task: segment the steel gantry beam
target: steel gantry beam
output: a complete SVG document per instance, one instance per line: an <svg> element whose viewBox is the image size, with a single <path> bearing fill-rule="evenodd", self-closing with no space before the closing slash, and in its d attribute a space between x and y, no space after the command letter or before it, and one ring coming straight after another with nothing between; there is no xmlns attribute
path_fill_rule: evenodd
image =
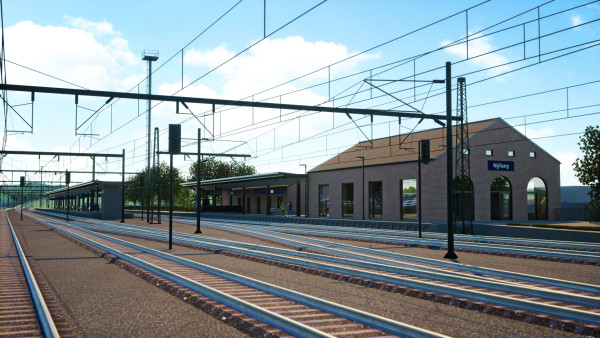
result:
<svg viewBox="0 0 600 338"><path fill-rule="evenodd" d="M172 102L179 102L205 104L211 104L227 106L252 107L261 108L310 111L353 114L359 114L379 116L401 117L437 120L442 120L446 117L442 115L425 114L413 111L368 109L360 108L350 108L318 106L248 101L190 97L149 94L117 92L50 87L18 85L6 84L0 84L0 90L39 93L100 97L104 97L110 100L115 98ZM458 121L460 117L452 117L452 120Z"/></svg>
<svg viewBox="0 0 600 338"><path fill-rule="evenodd" d="M57 170L31 170L19 169L0 169L0 173L6 172L7 173L18 173L16 172L23 173L36 173L63 174L65 171ZM96 174L116 174L120 175L123 173L120 171L104 171L102 172L96 172ZM83 170L79 171L70 171L70 173L77 174L91 174L95 172L91 171L86 171ZM138 172L125 172L126 175L133 175L138 174Z"/></svg>
<svg viewBox="0 0 600 338"><path fill-rule="evenodd" d="M33 151L18 151L0 150L0 154L13 155L44 155L59 156L63 156L67 157L68 156L79 157L83 156L98 157L113 157L120 158L124 156L121 154L115 154L93 153L86 153L64 152L55 152Z"/></svg>

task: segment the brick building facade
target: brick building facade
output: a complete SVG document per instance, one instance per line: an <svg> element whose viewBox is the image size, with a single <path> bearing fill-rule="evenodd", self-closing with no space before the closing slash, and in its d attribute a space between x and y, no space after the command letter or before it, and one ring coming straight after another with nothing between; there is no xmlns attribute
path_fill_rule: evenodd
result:
<svg viewBox="0 0 600 338"><path fill-rule="evenodd" d="M309 171L308 216L313 217L395 220L416 219L418 152L418 142L422 139L429 139L431 143L431 162L427 165L422 165L422 220L426 222L446 222L446 135L444 127L416 133L385 138L359 143ZM501 119L492 119L469 124L469 151L471 176L466 180L471 188L464 195L464 218L479 221L501 220L524 221L530 219L558 219L560 204L560 162ZM459 195L455 193L455 204L458 211Z"/></svg>

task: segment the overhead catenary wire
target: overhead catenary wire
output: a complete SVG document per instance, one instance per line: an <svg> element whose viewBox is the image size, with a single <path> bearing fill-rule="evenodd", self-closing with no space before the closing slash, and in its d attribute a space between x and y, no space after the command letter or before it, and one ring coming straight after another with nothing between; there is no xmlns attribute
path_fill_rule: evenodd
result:
<svg viewBox="0 0 600 338"><path fill-rule="evenodd" d="M97 142L93 143L96 144L97 144ZM537 57L537 56L536 55L536 57Z"/></svg>

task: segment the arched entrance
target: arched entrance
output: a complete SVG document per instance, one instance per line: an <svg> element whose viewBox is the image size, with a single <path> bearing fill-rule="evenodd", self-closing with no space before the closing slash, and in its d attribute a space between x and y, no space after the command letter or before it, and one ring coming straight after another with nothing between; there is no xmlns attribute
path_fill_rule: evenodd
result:
<svg viewBox="0 0 600 338"><path fill-rule="evenodd" d="M508 220L512 219L512 191L510 182L507 177L502 176L498 176L492 181L490 190L491 210L491 220Z"/></svg>
<svg viewBox="0 0 600 338"><path fill-rule="evenodd" d="M529 182L527 188L528 220L548 220L547 195L547 191L545 182L539 177L533 177Z"/></svg>
<svg viewBox="0 0 600 338"><path fill-rule="evenodd" d="M455 177L453 184L453 195L454 213L456 221L473 221L474 217L474 205L473 184L469 177L465 176Z"/></svg>

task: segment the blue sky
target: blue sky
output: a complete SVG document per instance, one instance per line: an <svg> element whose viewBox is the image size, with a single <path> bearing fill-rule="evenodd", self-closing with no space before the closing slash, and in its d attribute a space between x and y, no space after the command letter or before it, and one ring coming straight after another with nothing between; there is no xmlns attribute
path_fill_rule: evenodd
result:
<svg viewBox="0 0 600 338"><path fill-rule="evenodd" d="M317 104L384 109L407 109L399 102L368 88L363 79L443 79L445 61L453 62L453 76L466 76L470 122L500 116L562 162L561 185L578 185L570 164L580 155L577 143L586 126L600 122L600 45L600 23L600 3L579 1L425 1L330 1L236 0L232 1L125 1L16 1L3 3L4 33L8 83L72 88L74 84L87 89L146 92L146 64L140 59L143 49L159 50L160 58L154 64L153 93L305 104ZM175 105L153 102L152 126L162 129L161 144L166 146L166 129L169 123L183 123L183 137L196 138L198 128L212 140L203 143L203 150L253 155L249 162L261 172L283 171L302 172L301 162L309 165L309 169L367 137L384 137L399 133L398 121L376 116L372 126L369 117L356 116L353 122L341 115L219 107L215 116L207 105L189 105L202 123L189 115L175 115ZM126 149L128 170L135 171L145 166L146 132L145 102L117 100L76 131L94 136L76 135L74 97L37 94L33 108L33 133L8 133L7 150L74 151L119 153ZM443 86L403 83L386 85L386 91L428 114L444 112ZM74 159L60 162L46 158L6 157L2 169L37 169L41 164L52 170L91 170L91 159ZM9 93L8 100L24 120L13 112L9 113L8 130L30 130L31 118L30 94ZM78 124L103 105L103 99L79 98ZM434 128L436 124L404 119L399 132ZM120 170L120 162L99 163L101 170ZM186 173L191 160L178 157L175 164ZM14 62L72 83L63 82L18 66ZM195 40L191 41L227 11L231 11ZM255 46L223 65L217 66L251 46ZM313 7L315 8L283 28L279 28ZM464 40L469 33L468 55ZM441 49L456 40L461 43ZM195 151L195 144L183 150ZM76 180L90 180L83 175ZM263 19L266 2L266 25Z"/></svg>

